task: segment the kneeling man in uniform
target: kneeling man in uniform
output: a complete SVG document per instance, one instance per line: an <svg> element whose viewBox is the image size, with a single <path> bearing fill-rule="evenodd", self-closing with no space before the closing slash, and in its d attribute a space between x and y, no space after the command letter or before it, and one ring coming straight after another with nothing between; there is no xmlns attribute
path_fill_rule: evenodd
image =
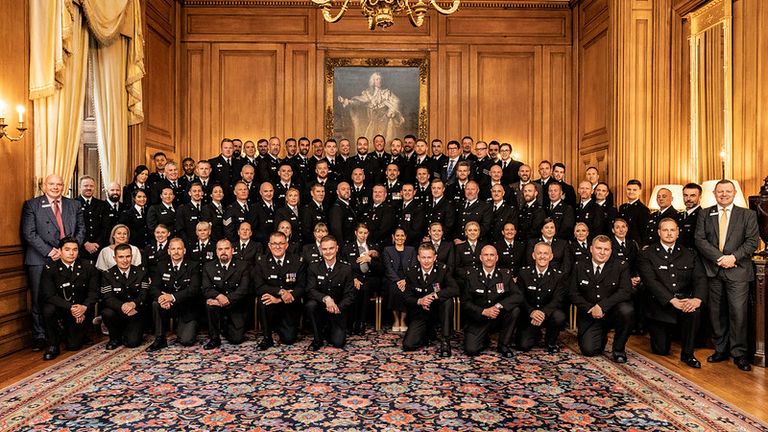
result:
<svg viewBox="0 0 768 432"><path fill-rule="evenodd" d="M102 314L103 319L109 331L109 341L106 346L106 350L114 350L122 344L130 348L138 347L143 339L143 331L142 310L148 306L149 292L149 278L143 268L131 265L132 257L132 252L130 244L120 244L115 247L115 257L116 265L102 273L101 292L104 298Z"/></svg>
<svg viewBox="0 0 768 432"><path fill-rule="evenodd" d="M243 342L245 338L247 311L247 303L250 279L246 261L232 259L233 248L228 238L217 241L216 249L217 259L205 265L202 277L202 291L206 300L209 328L209 341L204 345L204 349L209 350L217 348L221 345L221 332L222 322L226 322L225 336L231 344L237 345Z"/></svg>

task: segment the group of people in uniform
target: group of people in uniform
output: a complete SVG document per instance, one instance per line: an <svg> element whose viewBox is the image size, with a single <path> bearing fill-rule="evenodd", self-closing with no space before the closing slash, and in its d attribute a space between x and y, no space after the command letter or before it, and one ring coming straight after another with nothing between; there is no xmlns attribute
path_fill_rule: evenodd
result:
<svg viewBox="0 0 768 432"><path fill-rule="evenodd" d="M128 185L109 184L106 201L95 198L95 179L82 176L76 200L64 199L62 179L54 174L45 179L43 195L25 202L22 224L33 296L36 345L48 360L58 357L62 335L66 349L78 349L84 344L86 327L97 309L110 334L106 349L140 346L146 331L155 334L149 352L167 348L170 318L175 324L176 341L185 347L194 344L201 326L208 326L205 350L243 342L256 314L261 330L258 349L297 342L301 326L312 333L311 351L328 344L343 348L349 334L364 335L370 321L371 298L383 297L393 316L392 331L403 333L403 350L416 350L437 342L439 356L450 356L455 307L460 307L466 355L477 355L490 347L492 334L499 333L495 347L504 358L540 345L550 352L558 351L558 337L575 305L579 350L588 357L602 354L613 329L612 359L626 363L625 345L632 332L649 330L652 352L667 356L674 336L681 339L681 361L694 368L701 367L693 352L702 311L709 310L716 353L707 359L715 363L733 357L738 368L749 370L746 340L746 291L753 276L750 257L757 247L757 219L752 211L734 206L735 186L725 179L715 188L716 207L700 208L702 188L693 182L684 187L685 210L678 213L666 188L653 197L661 210L651 212L641 200L642 183L634 179L625 183L625 203L615 207L613 193L592 166L575 187L565 182L565 164L540 161L536 180L531 166L514 159L510 144L472 140L428 141L410 135L388 141L379 134L371 140L360 136L353 145L349 140L263 139L257 142L223 139L217 156L207 160L183 159L179 165L156 152L153 171L141 164Z"/></svg>

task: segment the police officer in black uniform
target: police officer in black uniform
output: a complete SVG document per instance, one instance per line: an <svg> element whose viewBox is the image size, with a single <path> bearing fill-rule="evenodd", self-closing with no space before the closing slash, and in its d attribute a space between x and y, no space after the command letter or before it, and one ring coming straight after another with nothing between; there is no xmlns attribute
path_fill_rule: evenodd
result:
<svg viewBox="0 0 768 432"><path fill-rule="evenodd" d="M535 185L529 183L524 186L523 191L525 204L523 204L519 210L519 214L518 218L519 222L518 229L518 239L526 242L530 239L538 237L545 218L546 218L545 212L541 205L537 203L537 191Z"/></svg>
<svg viewBox="0 0 768 432"><path fill-rule="evenodd" d="M358 216L355 210L352 208L350 200L351 196L350 186L347 182L343 181L337 185L337 200L332 205L328 212L328 223L331 233L337 240L341 246L345 245L353 240L355 227L358 221Z"/></svg>
<svg viewBox="0 0 768 432"><path fill-rule="evenodd" d="M680 229L680 234L679 241L686 247L690 249L695 249L695 234L698 217L698 214L701 210L700 202L702 191L702 187L695 183L688 183L683 188L683 197L685 206L685 210L677 214L676 220Z"/></svg>
<svg viewBox="0 0 768 432"><path fill-rule="evenodd" d="M525 264L526 243L522 241L516 240L517 231L515 223L508 222L503 227L502 232L502 238L494 244L499 256L499 261L497 265L501 268L507 269L511 271L513 277L517 277L520 270Z"/></svg>
<svg viewBox="0 0 768 432"><path fill-rule="evenodd" d="M594 238L590 249L592 259L579 262L573 269L570 284L570 295L572 303L578 308L577 320L579 348L583 355L596 356L603 352L607 341L607 336L611 327L615 329L613 344L613 360L618 363L627 363L625 348L634 320L634 309L631 303L631 284L628 264L624 261L611 258L612 247L609 237L600 235Z"/></svg>
<svg viewBox="0 0 768 432"><path fill-rule="evenodd" d="M666 188L662 188L658 190L656 199L659 209L651 214L645 229L644 245L652 245L659 242L659 237L658 230L660 221L665 218L669 218L676 219L678 215L676 209L672 206L673 202L672 192Z"/></svg>
<svg viewBox="0 0 768 432"><path fill-rule="evenodd" d="M147 273L143 268L131 265L132 253L130 245L122 244L115 247L115 257L116 265L106 271L102 272L101 285L101 292L103 299L102 317L109 331L109 341L106 346L106 350L114 350L122 344L130 348L138 347L142 342L143 336L143 310L149 305L149 279Z"/></svg>
<svg viewBox="0 0 768 432"><path fill-rule="evenodd" d="M545 342L545 347L549 353L560 351L557 342L558 336L565 326L566 317L562 307L566 297L568 280L566 275L561 271L550 266L553 256L551 246L543 242L536 244L533 251L534 265L521 269L518 278L517 283L523 293L524 298L517 335L517 348L522 351L528 351L538 342L542 329L546 329Z"/></svg>
<svg viewBox="0 0 768 432"><path fill-rule="evenodd" d="M187 252L186 259L197 262L198 264L198 270L201 274L204 265L212 261L216 258L215 246L215 242L211 237L211 223L206 221L197 222L196 231L196 240L191 243L187 248Z"/></svg>
<svg viewBox="0 0 768 432"><path fill-rule="evenodd" d="M313 184L310 189L310 198L303 207L301 213L302 221L301 225L302 229L302 239L305 244L309 244L314 242L314 232L315 226L319 223L327 223L327 209L324 203L326 193L324 185L318 184Z"/></svg>
<svg viewBox="0 0 768 432"><path fill-rule="evenodd" d="M300 256L285 253L288 247L288 241L285 235L279 232L270 234L268 245L269 252L257 258L254 269L254 284L257 294L258 310L264 336L258 345L258 350L266 350L274 345L272 334L274 330L278 335L281 343L289 345L294 343L297 339L301 312L301 300L304 296L305 278L304 264Z"/></svg>
<svg viewBox="0 0 768 432"><path fill-rule="evenodd" d="M70 351L79 350L82 346L85 340L88 318L91 314L98 299L98 292L99 272L91 263L79 258L79 249L77 241L71 237L65 237L59 241L58 247L61 252L61 260L45 265L42 272L40 287L43 318L46 326L47 348L43 356L43 360L53 360L59 355L60 333L59 321L63 326L63 333L66 349Z"/></svg>
<svg viewBox="0 0 768 432"><path fill-rule="evenodd" d="M353 274L355 291L356 291L355 302L351 319L352 334L361 335L365 334L369 306L372 294L381 284L381 277L383 270L378 247L368 242L369 230L366 224L362 223L356 226L354 230L354 239L342 248L342 257L351 265Z"/></svg>
<svg viewBox="0 0 768 432"><path fill-rule="evenodd" d="M478 223L480 227L480 237L485 240L490 229L493 214L493 210L490 204L479 199L479 187L477 182L473 181L469 181L466 185L465 190L465 198L457 212L457 228L466 227L467 223L473 221ZM463 240L465 239L463 231L459 236L457 232L457 237Z"/></svg>
<svg viewBox="0 0 768 432"><path fill-rule="evenodd" d="M372 191L372 200L364 211L363 220L369 228L369 238L370 242L378 245L383 248L391 242L391 236L394 230L396 222L393 210L386 201L386 188L382 185L378 184L373 186Z"/></svg>
<svg viewBox="0 0 768 432"><path fill-rule="evenodd" d="M343 348L346 341L349 310L353 305L355 300L355 291L352 270L350 265L338 259L338 245L336 239L331 236L326 236L320 242L321 260L308 264L307 277L307 300L305 304L306 311L309 316L314 338L308 349L315 351L319 350L326 339L333 346L337 348Z"/></svg>
<svg viewBox="0 0 768 432"><path fill-rule="evenodd" d="M217 259L205 265L202 277L202 287L203 295L206 299L209 329L209 341L202 347L206 350L218 348L221 344L222 323L226 322L225 336L231 344L238 345L243 342L245 338L247 311L248 305L246 301L249 297L250 271L245 262L233 259L231 242L225 238L217 242L216 249Z"/></svg>
<svg viewBox="0 0 768 432"><path fill-rule="evenodd" d="M452 239L456 228L456 210L452 201L444 195L445 189L445 185L444 181L438 178L431 181L431 192L432 198L428 200L425 207L427 222L430 225L437 222L442 224L445 238Z"/></svg>
<svg viewBox="0 0 768 432"><path fill-rule="evenodd" d="M626 193L627 201L618 208L618 216L627 222L629 230L627 236L629 239L637 241L640 247L644 246L644 238L643 234L650 217L650 211L647 206L640 201L642 187L642 183L636 179L630 179L626 185Z"/></svg>
<svg viewBox="0 0 768 432"><path fill-rule="evenodd" d="M150 207L147 213L147 226L152 233L158 225L163 225L168 229L171 236L174 236L174 231L176 224L176 210L173 203L174 199L174 191L169 187L167 188L163 188L160 196L161 202Z"/></svg>
<svg viewBox="0 0 768 432"><path fill-rule="evenodd" d="M424 207L415 198L415 190L413 184L409 183L404 183L401 190L402 202L396 202L392 204L396 209L397 213L397 225L405 231L406 237L406 245L416 247L421 243L426 232L425 217Z"/></svg>
<svg viewBox="0 0 768 432"><path fill-rule="evenodd" d="M464 344L466 355L475 356L485 349L489 343L489 333L495 330L499 331L498 345L497 350L505 357L512 357L512 351L511 344L523 299L510 270L497 268L498 256L496 249L491 245L486 245L480 252L481 267L470 270L467 278L467 282L462 290L462 306L466 312L467 317L464 336Z"/></svg>
<svg viewBox="0 0 768 432"><path fill-rule="evenodd" d="M560 239L567 241L573 238L573 229L575 225L575 211L573 207L565 202L563 195L562 187L560 183L551 183L548 188L548 195L550 199L550 203L545 210L547 217L554 221L556 228L556 232L555 236Z"/></svg>
<svg viewBox="0 0 768 432"><path fill-rule="evenodd" d="M698 328L702 303L706 299L707 291L706 274L696 254L679 242L679 230L676 222L670 218L660 220L658 231L660 243L652 244L640 252L638 259L638 266L642 280L650 298L645 311L647 319L646 324L650 332L652 352L659 355L669 355L672 336L676 330L680 329L681 341L681 361L693 368L701 368L700 362L694 356L695 339Z"/></svg>
<svg viewBox="0 0 768 432"><path fill-rule="evenodd" d="M189 193L190 201L179 206L176 210L176 219L175 232L183 239L186 244L191 244L196 238L197 223L202 220L203 196L203 192L202 185L196 181L189 186Z"/></svg>
<svg viewBox="0 0 768 432"><path fill-rule="evenodd" d="M80 257L94 263L101 248L109 244L109 233L111 229L109 226L109 206L103 201L94 197L96 186L95 180L90 176L85 175L80 178L80 194L77 198L82 210L85 229L85 238L82 253L80 253Z"/></svg>
<svg viewBox="0 0 768 432"><path fill-rule="evenodd" d="M413 351L428 345L434 327L440 327L440 357L451 357L450 339L452 330L453 306L453 298L460 294L459 287L451 276L447 266L436 261L437 256L433 246L429 242L419 245L418 252L419 266L412 268L406 272L405 302L408 308L409 325L403 339L403 351Z"/></svg>
<svg viewBox="0 0 768 432"><path fill-rule="evenodd" d="M151 278L150 293L151 297L155 340L147 349L150 353L167 347L167 327L166 322L170 316L178 319L176 333L179 343L183 346L191 346L195 342L198 324L197 313L198 304L201 299L199 263L185 259L186 250L183 241L179 238L174 238L169 241L168 250L168 256L159 262Z"/></svg>
<svg viewBox="0 0 768 432"><path fill-rule="evenodd" d="M234 242L237 238L237 234L240 224L244 222L253 223L255 209L253 204L248 203L248 189L246 184L239 180L234 186L235 201L226 208L223 217L223 224L226 237Z"/></svg>

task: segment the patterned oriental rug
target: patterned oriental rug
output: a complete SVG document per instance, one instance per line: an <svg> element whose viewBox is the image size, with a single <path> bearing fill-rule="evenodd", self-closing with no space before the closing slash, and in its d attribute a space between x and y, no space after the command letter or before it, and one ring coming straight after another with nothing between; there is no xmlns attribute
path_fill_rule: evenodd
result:
<svg viewBox="0 0 768 432"><path fill-rule="evenodd" d="M149 355L140 348L106 352L102 342L0 392L0 430L136 431L140 430L169 431L188 430L215 431L331 431L385 430L390 431L525 430L568 431L731 431L768 430L768 426L653 362L630 351L628 365L617 365L606 357L586 358L573 352L573 336L565 335L569 346L554 355L538 349L507 360L492 352L471 359L462 354L454 341L454 357L439 359L435 347L417 353L402 353L398 335L369 333L366 337L351 337L346 351L327 347L316 353L305 351L308 340L291 347L281 346L261 354L252 340L237 347L225 344L219 351L207 352L200 347L183 348L177 345Z"/></svg>

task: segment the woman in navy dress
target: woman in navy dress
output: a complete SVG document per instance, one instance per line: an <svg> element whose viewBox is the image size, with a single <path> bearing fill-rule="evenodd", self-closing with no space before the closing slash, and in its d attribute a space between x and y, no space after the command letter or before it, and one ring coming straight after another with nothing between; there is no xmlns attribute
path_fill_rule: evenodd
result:
<svg viewBox="0 0 768 432"><path fill-rule="evenodd" d="M404 295L405 285L405 275L407 270L416 264L416 250L411 246L406 246L406 233L402 228L398 228L394 231L393 238L393 246L389 246L384 249L382 258L388 290L388 306L393 312L393 321L392 331L397 332L403 332L407 330L406 321L406 307Z"/></svg>

